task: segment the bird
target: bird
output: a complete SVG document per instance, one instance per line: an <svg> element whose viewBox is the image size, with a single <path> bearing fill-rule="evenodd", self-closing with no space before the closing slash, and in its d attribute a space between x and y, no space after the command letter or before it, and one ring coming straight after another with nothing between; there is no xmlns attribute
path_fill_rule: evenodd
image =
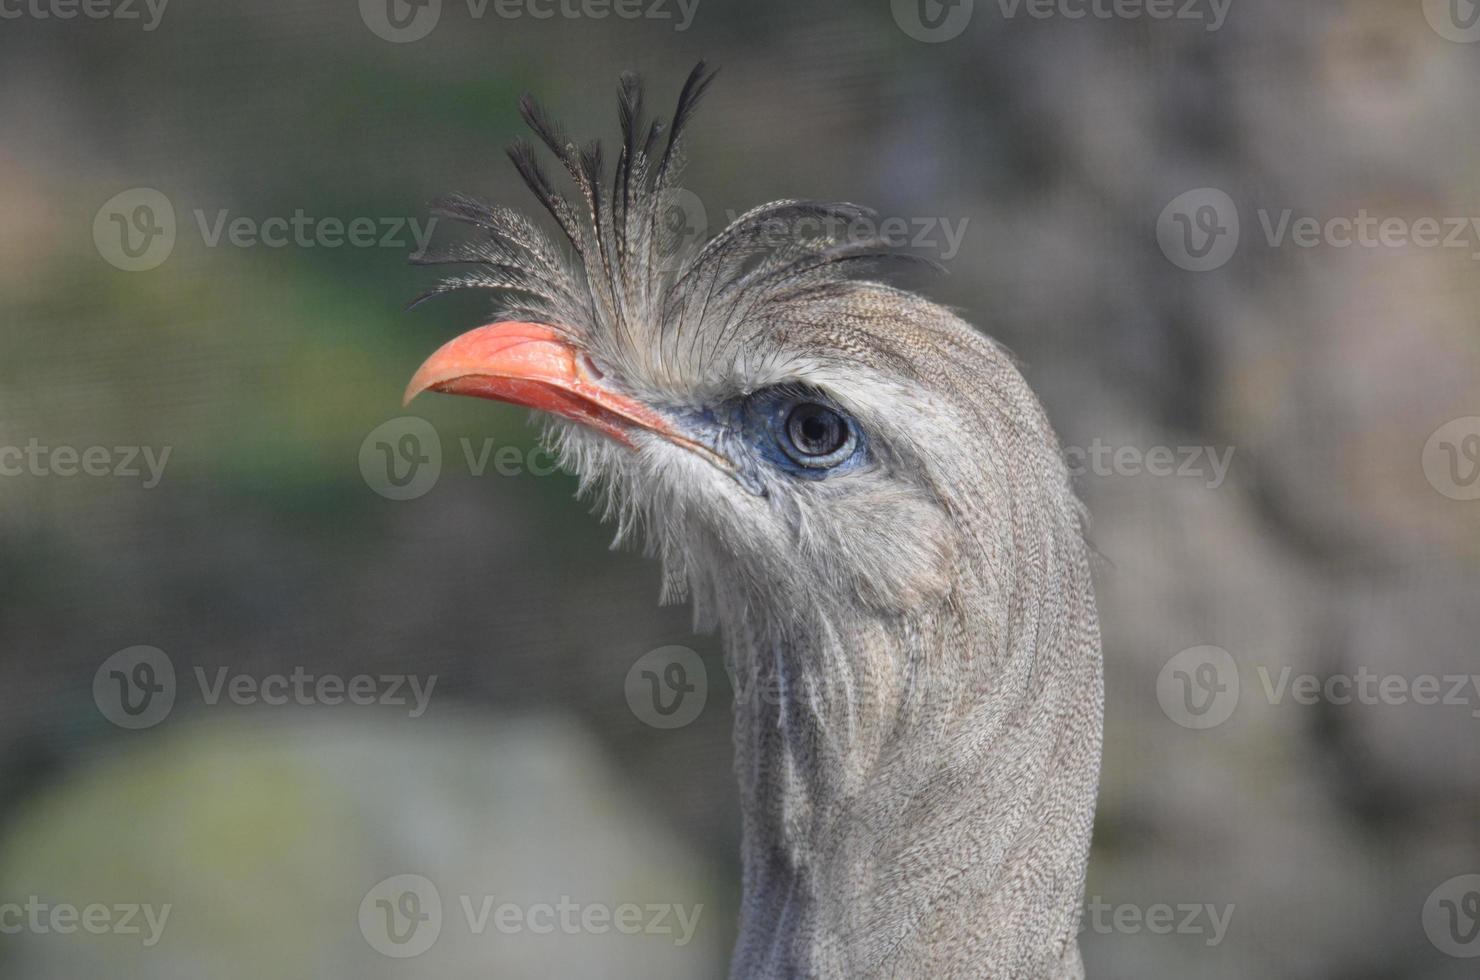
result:
<svg viewBox="0 0 1480 980"><path fill-rule="evenodd" d="M734 768L740 791L741 902L731 978L1071 978L1085 975L1077 940L1100 769L1104 691L1102 658L1087 539L1088 523L1049 419L1009 351L949 309L892 283L879 271L901 252L880 236L854 233L874 212L848 202L784 199L747 210L701 244L671 221L692 115L715 76L701 61L686 78L669 121L647 118L642 80L623 73L617 94L621 139L609 177L601 141L576 144L529 95L519 103L524 121L569 178L561 190L530 140L516 139L507 154L559 233L558 238L518 211L458 194L441 200L436 213L470 225L469 237L422 256L421 262L459 266L417 300L467 288L493 291L494 320L447 341L414 372L404 399L429 391L509 402L542 413L544 441L623 541L638 541L661 564L663 600L692 602L696 630L718 630L734 692Z"/></svg>

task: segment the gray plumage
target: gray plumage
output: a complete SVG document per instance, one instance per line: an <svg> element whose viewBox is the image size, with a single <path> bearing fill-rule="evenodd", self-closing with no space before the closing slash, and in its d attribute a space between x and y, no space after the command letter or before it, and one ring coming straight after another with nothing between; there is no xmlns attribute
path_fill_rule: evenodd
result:
<svg viewBox="0 0 1480 980"><path fill-rule="evenodd" d="M782 200L743 215L703 247L667 262L676 245L661 213L682 165L682 130L710 79L701 64L687 80L670 128L645 121L639 82L624 77L618 99L624 140L608 185L599 146L576 147L526 98L523 115L581 192L575 204L558 193L527 144L510 150L517 167L570 241L572 258L521 215L457 198L442 210L484 231L433 260L470 263L435 290L488 286L507 297L500 317L550 324L587 357L607 383L682 426L737 467L736 473L641 429L627 447L559 418L546 431L561 459L617 520L619 540L638 533L663 564L666 598L690 597L699 626L720 628L735 689L735 767L742 795L743 898L733 977L1082 977L1076 940L1099 768L1103 695L1099 636L1079 507L1046 416L1006 351L943 307L857 274L889 251L887 243L818 237L775 241L776 228L833 216L841 227L867 212L852 205ZM868 440L866 459L848 471L805 479L768 463L729 421L735 403L772 388L818 392L851 416Z"/></svg>

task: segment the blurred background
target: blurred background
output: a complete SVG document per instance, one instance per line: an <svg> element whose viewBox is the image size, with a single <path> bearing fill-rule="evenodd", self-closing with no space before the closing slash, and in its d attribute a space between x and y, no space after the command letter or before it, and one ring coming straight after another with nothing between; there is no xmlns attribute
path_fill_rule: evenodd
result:
<svg viewBox="0 0 1480 980"><path fill-rule="evenodd" d="M1480 970L1480 225L1480 9L1470 0L952 0L418 0L0 0L0 835L0 977L720 977L738 903L738 807L730 767L730 690L714 638L691 633L687 608L659 608L656 566L622 551L535 446L522 411L464 399L398 400L420 359L487 312L487 296L459 296L406 312L433 277L406 257L457 232L430 222L428 203L453 190L533 211L501 149L518 134L517 96L531 90L578 136L614 136L617 74L635 68L663 107L701 55L721 69L692 133L682 221L700 238L746 207L782 196L858 200L894 220L901 246L940 258L947 275L907 280L1012 347L1058 428L1092 515L1108 686L1105 765L1081 943L1091 977L1460 978Z"/></svg>

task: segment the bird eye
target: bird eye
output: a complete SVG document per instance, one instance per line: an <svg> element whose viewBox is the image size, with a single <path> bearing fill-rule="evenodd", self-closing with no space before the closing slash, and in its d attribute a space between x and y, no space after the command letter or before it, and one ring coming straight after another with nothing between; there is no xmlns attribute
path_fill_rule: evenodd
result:
<svg viewBox="0 0 1480 980"><path fill-rule="evenodd" d="M846 470L870 459L868 434L844 411L834 406L826 393L798 385L777 385L749 393L737 406L744 436L759 457L789 476L809 480L820 480Z"/></svg>
<svg viewBox="0 0 1480 980"><path fill-rule="evenodd" d="M793 408L786 419L786 431L792 447L802 454L809 457L826 456L840 448L847 438L847 428L837 413L822 405L807 403Z"/></svg>
<svg viewBox="0 0 1480 980"><path fill-rule="evenodd" d="M853 428L845 418L832 408L821 404L806 402L795 405L786 416L780 441L783 449L796 462L808 467L825 467L835 465L851 455L856 439Z"/></svg>

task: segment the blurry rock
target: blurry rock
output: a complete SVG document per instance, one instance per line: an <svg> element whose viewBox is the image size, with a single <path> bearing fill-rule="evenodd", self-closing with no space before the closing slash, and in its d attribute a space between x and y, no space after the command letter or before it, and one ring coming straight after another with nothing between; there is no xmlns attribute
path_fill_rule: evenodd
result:
<svg viewBox="0 0 1480 980"><path fill-rule="evenodd" d="M1448 817L1470 832L1480 816L1480 654L1475 645L1480 632L1480 576L1467 567L1435 564L1415 567L1387 581L1373 584L1346 596L1339 653L1329 670L1353 679L1349 705L1332 706L1333 723L1342 744L1362 762L1369 791L1381 796L1371 804L1389 812L1396 806L1413 807L1418 821L1432 826Z"/></svg>
<svg viewBox="0 0 1480 980"><path fill-rule="evenodd" d="M155 916L135 915L140 932L121 934L119 912L103 934L61 933L42 909L40 925L6 937L3 965L8 975L41 980L97 976L161 979L293 977L398 978L694 977L721 974L733 927L704 868L623 787L613 785L592 743L564 719L373 722L339 713L308 723L266 726L259 719L186 727L70 777L17 815L0 854L0 902L65 907L140 905Z"/></svg>
<svg viewBox="0 0 1480 980"><path fill-rule="evenodd" d="M1427 476L1422 458L1431 433L1452 419L1476 415L1480 397L1480 357L1474 349L1474 263L1464 255L1385 250L1340 251L1299 258L1313 275L1308 290L1277 294L1270 308L1246 311L1230 331L1217 383L1216 422L1253 465L1260 490L1275 517L1316 553L1340 561L1399 563L1437 548L1473 561L1480 555L1480 538L1471 501L1447 499Z"/></svg>

